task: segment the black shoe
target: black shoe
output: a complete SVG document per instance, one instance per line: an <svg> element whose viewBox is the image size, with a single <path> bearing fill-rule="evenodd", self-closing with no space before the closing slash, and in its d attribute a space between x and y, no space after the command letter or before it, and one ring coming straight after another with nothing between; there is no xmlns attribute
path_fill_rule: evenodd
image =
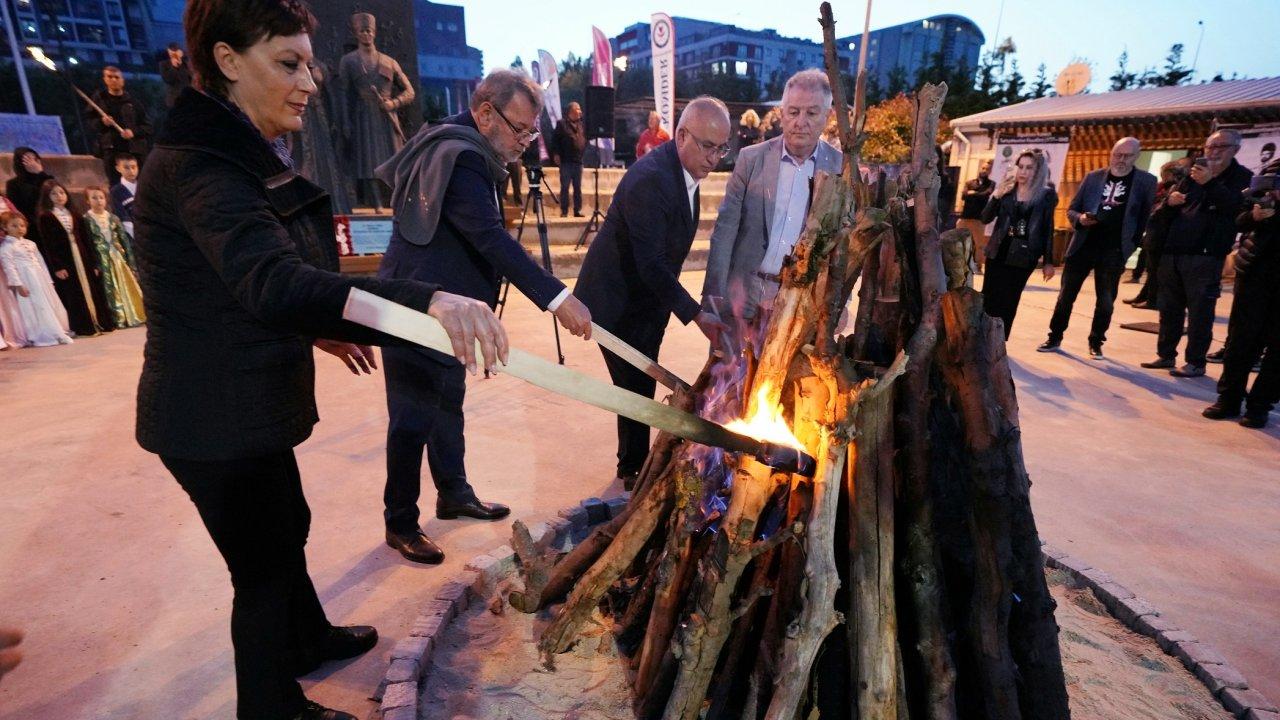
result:
<svg viewBox="0 0 1280 720"><path fill-rule="evenodd" d="M308 700L302 711L298 714L294 716L293 720L357 720L356 716L342 711L326 708L312 701Z"/></svg>
<svg viewBox="0 0 1280 720"><path fill-rule="evenodd" d="M1131 305L1146 304L1146 298L1141 295L1139 295L1132 298L1126 299L1122 299L1123 303Z"/></svg>
<svg viewBox="0 0 1280 720"><path fill-rule="evenodd" d="M1219 350L1206 354L1206 360L1211 363L1219 364L1224 362L1226 349L1225 346Z"/></svg>
<svg viewBox="0 0 1280 720"><path fill-rule="evenodd" d="M1205 370L1204 366L1197 366L1190 363L1187 363L1180 367L1169 370L1171 376L1183 378L1191 378L1200 377L1205 375Z"/></svg>
<svg viewBox="0 0 1280 720"><path fill-rule="evenodd" d="M568 217L568 213L566 212L562 212L560 215L561 218L566 218Z"/></svg>
<svg viewBox="0 0 1280 720"><path fill-rule="evenodd" d="M580 218L585 216L583 213L574 211L574 217Z"/></svg>
<svg viewBox="0 0 1280 720"><path fill-rule="evenodd" d="M490 503L482 502L477 499L473 499L462 503L445 503L437 502L436 515L438 519L455 519L461 517L468 517L483 520L497 520L507 517L510 513L510 509L506 506L499 503Z"/></svg>
<svg viewBox="0 0 1280 720"><path fill-rule="evenodd" d="M416 531L411 534L400 534L388 530L386 534L387 545L398 551L402 556L411 561L426 564L440 564L446 557L440 548L420 531Z"/></svg>
<svg viewBox="0 0 1280 720"><path fill-rule="evenodd" d="M1205 408L1202 412L1203 417L1213 420L1218 420L1236 418L1240 416L1240 401L1231 402L1220 397L1215 403Z"/></svg>
<svg viewBox="0 0 1280 720"><path fill-rule="evenodd" d="M1169 358L1158 358L1157 360L1141 363L1140 366L1147 369L1170 369L1175 367L1175 363L1173 359Z"/></svg>
<svg viewBox="0 0 1280 720"><path fill-rule="evenodd" d="M1143 302L1136 302L1131 305L1137 309L1158 310L1159 308L1155 305L1145 301Z"/></svg>
<svg viewBox="0 0 1280 720"><path fill-rule="evenodd" d="M1061 342L1060 339L1049 338L1035 349L1039 352L1050 352L1057 351L1060 347Z"/></svg>
<svg viewBox="0 0 1280 720"><path fill-rule="evenodd" d="M1244 416L1239 419L1238 423L1244 427L1254 429L1262 429L1266 427L1268 422L1269 411L1259 411L1250 409L1245 412Z"/></svg>
<svg viewBox="0 0 1280 720"><path fill-rule="evenodd" d="M622 482L624 490L629 492L633 490L638 480L638 473L622 473L614 480L619 480Z"/></svg>
<svg viewBox="0 0 1280 720"><path fill-rule="evenodd" d="M337 626L331 627L323 643L322 661L326 662L349 659L364 654L376 646L378 639L377 630L371 626L354 625L356 626Z"/></svg>
<svg viewBox="0 0 1280 720"><path fill-rule="evenodd" d="M1101 343L1090 342L1088 352L1091 359L1100 360L1104 359Z"/></svg>

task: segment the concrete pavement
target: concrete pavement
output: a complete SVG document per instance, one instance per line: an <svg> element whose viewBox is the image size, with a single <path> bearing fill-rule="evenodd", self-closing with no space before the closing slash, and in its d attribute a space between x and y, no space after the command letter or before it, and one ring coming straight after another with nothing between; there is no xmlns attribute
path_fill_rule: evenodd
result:
<svg viewBox="0 0 1280 720"><path fill-rule="evenodd" d="M230 588L225 569L189 501L156 459L133 442L133 401L144 331L126 330L66 347L0 353L0 623L26 628L26 663L0 683L0 718L232 718L235 703L228 627ZM1028 289L1010 344L1038 524L1044 538L1108 571L1193 633L1219 649L1265 694L1280 698L1280 600L1280 430L1254 431L1198 417L1214 396L1211 379L1180 380L1136 366L1154 355L1154 336L1113 328L1105 361L1090 361L1084 351L1092 299L1090 286L1082 293L1062 353L1033 352L1043 338L1055 290L1036 279ZM336 359L320 355L317 387L322 421L298 453L313 519L308 555L315 584L334 623L374 623L383 635L376 651L305 679L310 698L365 716L392 643L406 634L419 598L427 597L471 556L508 541L510 524L427 520L425 529L450 555L442 567L413 566L383 545L381 517L385 415L382 376L354 378ZM470 383L467 402L468 472L483 498L511 503L516 516L537 521L586 496L612 495L614 418L501 376ZM515 345L551 358L550 320L514 294L506 322ZM661 361L690 380L698 370L704 346L696 330L672 324ZM598 350L565 336L567 364L605 378ZM1119 307L1116 320L1154 319L1154 313ZM690 290L701 288L701 273L683 277Z"/></svg>

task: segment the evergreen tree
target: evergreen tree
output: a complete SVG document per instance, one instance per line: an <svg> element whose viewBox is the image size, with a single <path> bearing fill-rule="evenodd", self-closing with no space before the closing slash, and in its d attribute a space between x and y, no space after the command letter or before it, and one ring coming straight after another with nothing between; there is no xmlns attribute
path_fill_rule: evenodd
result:
<svg viewBox="0 0 1280 720"><path fill-rule="evenodd" d="M1115 91L1122 91L1139 85L1139 77L1137 73L1131 72L1128 68L1128 63L1129 57L1126 48L1118 58L1118 67L1115 73L1112 74L1109 79L1111 83L1110 90Z"/></svg>
<svg viewBox="0 0 1280 720"><path fill-rule="evenodd" d="M1041 63L1037 68L1037 73L1033 84L1028 93L1028 98L1043 98L1049 94L1051 87L1047 79L1047 71L1045 63Z"/></svg>
<svg viewBox="0 0 1280 720"><path fill-rule="evenodd" d="M510 64L509 67L512 69L520 71L525 71L525 66L521 56L517 55Z"/></svg>
<svg viewBox="0 0 1280 720"><path fill-rule="evenodd" d="M1010 70L1004 78L1004 86L1002 96L1003 104L1013 104L1019 102L1024 99L1022 92L1025 83L1024 78L1018 68L1018 60L1015 58L1010 61Z"/></svg>
<svg viewBox="0 0 1280 720"><path fill-rule="evenodd" d="M1185 84L1194 72L1182 64L1183 44L1177 43L1171 46L1170 51L1165 60L1165 65L1162 72L1153 76L1151 84L1157 86L1175 86Z"/></svg>

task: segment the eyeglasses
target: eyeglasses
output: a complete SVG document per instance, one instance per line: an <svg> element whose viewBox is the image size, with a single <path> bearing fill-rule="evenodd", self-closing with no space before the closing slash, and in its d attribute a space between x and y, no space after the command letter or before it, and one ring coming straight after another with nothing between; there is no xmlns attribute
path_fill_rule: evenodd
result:
<svg viewBox="0 0 1280 720"><path fill-rule="evenodd" d="M493 109L509 128L519 142L530 143L539 137L540 132L536 130L527 130L523 131L517 128L503 113L496 105L489 103Z"/></svg>
<svg viewBox="0 0 1280 720"><path fill-rule="evenodd" d="M1229 143L1215 143L1213 144L1208 144L1204 146L1205 151L1223 150L1226 149L1239 147L1239 144Z"/></svg>
<svg viewBox="0 0 1280 720"><path fill-rule="evenodd" d="M711 142L700 139L693 133L687 129L683 129L687 134L695 140L704 155L719 160L724 158L732 150L728 144L718 145Z"/></svg>

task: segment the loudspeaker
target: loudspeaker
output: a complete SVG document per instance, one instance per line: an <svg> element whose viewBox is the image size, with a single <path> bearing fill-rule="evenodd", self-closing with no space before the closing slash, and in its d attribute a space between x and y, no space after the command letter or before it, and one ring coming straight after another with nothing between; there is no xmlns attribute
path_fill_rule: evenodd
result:
<svg viewBox="0 0 1280 720"><path fill-rule="evenodd" d="M587 86L585 90L585 103L584 118L585 134L587 139L608 138L614 138L614 107L615 89L607 86Z"/></svg>

